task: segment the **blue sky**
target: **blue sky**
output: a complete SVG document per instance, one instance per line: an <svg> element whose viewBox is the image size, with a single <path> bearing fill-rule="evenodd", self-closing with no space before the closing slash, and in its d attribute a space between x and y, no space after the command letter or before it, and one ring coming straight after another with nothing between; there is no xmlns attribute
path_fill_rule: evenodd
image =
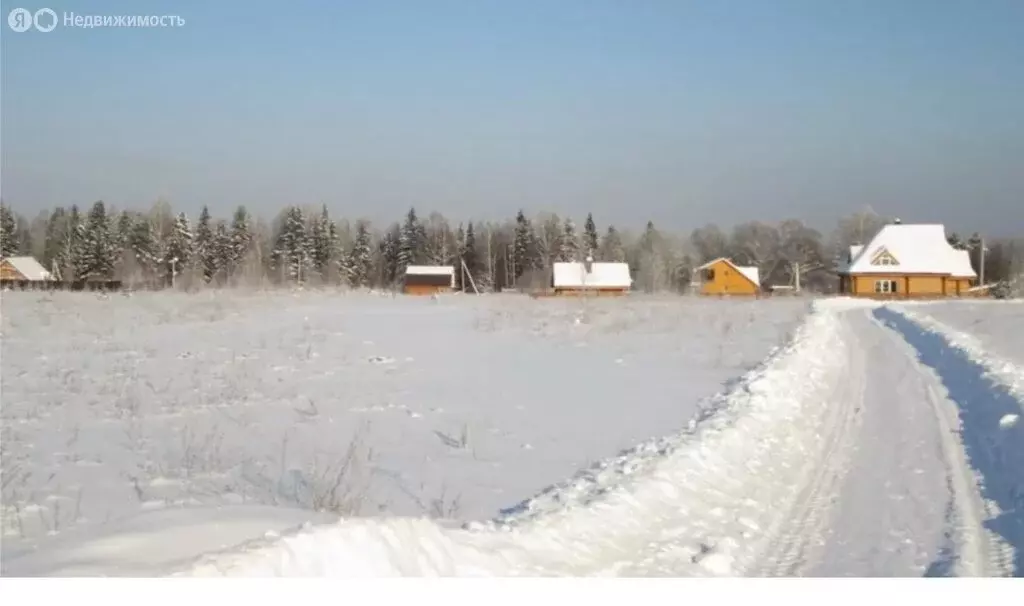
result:
<svg viewBox="0 0 1024 606"><path fill-rule="evenodd" d="M285 204L327 204L338 215L396 220L410 205L460 218L496 218L543 209L637 227L650 218L667 228L687 230L705 223L800 218L829 229L837 217L868 205L881 213L1000 234L1024 231L1024 5L1020 0L546 0L417 0L252 2L23 0L2 3L2 197L21 212L102 199L119 207L147 208L160 196L192 214L205 204L222 216L241 203L269 217ZM103 15L181 15L183 27L78 29L15 33L5 18L14 7Z"/></svg>

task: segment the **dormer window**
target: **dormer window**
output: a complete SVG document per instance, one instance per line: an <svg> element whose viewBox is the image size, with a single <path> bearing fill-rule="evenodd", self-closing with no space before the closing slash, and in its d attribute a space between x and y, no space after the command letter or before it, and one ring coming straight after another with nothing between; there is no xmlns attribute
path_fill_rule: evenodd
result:
<svg viewBox="0 0 1024 606"><path fill-rule="evenodd" d="M895 266L899 265L897 260L886 248L882 248L876 253L872 259L871 264L875 266Z"/></svg>

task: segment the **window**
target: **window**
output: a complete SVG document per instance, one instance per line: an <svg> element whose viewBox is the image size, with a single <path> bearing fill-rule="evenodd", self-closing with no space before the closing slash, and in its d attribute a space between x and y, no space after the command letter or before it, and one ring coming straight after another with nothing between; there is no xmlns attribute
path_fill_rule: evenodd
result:
<svg viewBox="0 0 1024 606"><path fill-rule="evenodd" d="M703 271L703 279L706 281L714 281L715 276L715 272L713 268L710 268Z"/></svg>
<svg viewBox="0 0 1024 606"><path fill-rule="evenodd" d="M893 280L877 280L875 283L875 292L877 293L888 294L897 293L897 282Z"/></svg>

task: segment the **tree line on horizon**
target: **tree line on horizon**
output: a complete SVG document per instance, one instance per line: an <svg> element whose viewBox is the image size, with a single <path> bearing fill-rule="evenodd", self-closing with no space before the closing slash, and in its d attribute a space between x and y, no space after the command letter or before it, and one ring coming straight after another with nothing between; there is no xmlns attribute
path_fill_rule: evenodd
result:
<svg viewBox="0 0 1024 606"><path fill-rule="evenodd" d="M507 221L451 221L436 211L423 217L412 207L403 219L377 229L368 221L333 217L326 207L288 206L269 222L238 206L230 218L214 218L205 206L194 220L183 212L175 213L168 202L160 200L147 211L115 210L98 200L86 212L75 205L44 211L30 222L0 203L0 256L31 255L62 280L118 280L133 288L188 288L278 284L345 285L357 288L390 288L399 283L409 265L464 265L480 291L542 286L553 262L584 260L628 262L638 290L687 292L694 270L705 262L724 256L739 264L759 267L764 286L794 284L798 272L801 285L808 290L831 293L836 289L835 265L849 245L866 243L890 219L866 210L841 218L828 236L794 218L776 224L754 221L738 224L728 232L711 223L684 235L662 231L649 221L637 234L609 224L600 230L592 214L587 214L580 230L573 219L545 211L529 218L522 210ZM1024 272L1024 241L1017 239L985 241L985 282L1007 280ZM947 235L951 245L970 251L975 270L980 271L982 240L978 233L962 239L956 232ZM458 287L471 290L457 270Z"/></svg>

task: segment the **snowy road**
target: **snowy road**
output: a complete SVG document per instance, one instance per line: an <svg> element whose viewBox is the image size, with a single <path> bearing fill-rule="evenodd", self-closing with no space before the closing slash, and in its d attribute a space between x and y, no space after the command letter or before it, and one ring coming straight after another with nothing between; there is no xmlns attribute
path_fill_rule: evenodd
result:
<svg viewBox="0 0 1024 606"><path fill-rule="evenodd" d="M793 340L723 394L711 399L686 431L635 447L509 510L493 521L457 529L420 518L353 519L297 530L156 570L152 574L256 576L524 575L659 576L1024 576L1024 423L1015 422L1022 403L974 358L894 310L869 303L842 300L819 303ZM117 558L133 558L129 550L113 556L116 537L62 546L62 557L76 562L75 574L118 574ZM67 574L39 553L8 566L7 574ZM126 543L145 550L137 535ZM149 533L149 541L159 543L160 533Z"/></svg>

